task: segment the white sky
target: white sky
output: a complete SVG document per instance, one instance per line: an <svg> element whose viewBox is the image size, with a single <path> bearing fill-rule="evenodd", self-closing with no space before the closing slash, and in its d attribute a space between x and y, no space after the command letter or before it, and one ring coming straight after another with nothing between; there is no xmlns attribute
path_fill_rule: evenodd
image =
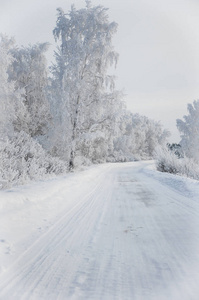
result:
<svg viewBox="0 0 199 300"><path fill-rule="evenodd" d="M125 90L127 106L133 113L137 112L161 122L167 128L172 131L171 141L179 142L179 135L175 125L177 118L182 118L187 112L186 105L199 98L199 0L92 0L93 5L101 4L109 9L110 21L116 21L119 25L117 34L114 39L115 50L121 55L116 72L117 78L117 88ZM50 42L53 46L54 42L52 33L56 20L56 8L61 7L67 12L73 2L78 9L85 6L85 0L0 0L0 32L5 33L10 36L14 36L18 45L24 45L40 42ZM51 54L53 49L52 45Z"/></svg>

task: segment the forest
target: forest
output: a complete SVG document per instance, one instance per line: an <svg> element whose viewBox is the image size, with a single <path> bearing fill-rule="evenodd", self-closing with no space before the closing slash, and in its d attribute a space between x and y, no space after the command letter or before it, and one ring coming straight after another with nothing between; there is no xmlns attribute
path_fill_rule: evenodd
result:
<svg viewBox="0 0 199 300"><path fill-rule="evenodd" d="M92 6L90 2L86 0L86 6L78 10L72 5L70 12L65 13L61 8L57 9L57 20L52 34L57 44L57 49L54 53L54 63L49 67L47 61L46 54L50 46L47 42L30 45L26 47L18 47L14 39L1 34L0 40L0 188L5 188L66 173L78 167L107 162L120 162L140 160L156 159L157 170L184 175L197 179L199 178L199 100L188 106L188 115L184 116L184 120L177 120L177 126L181 134L180 144L172 145L168 144L169 131L161 127L161 123L127 110L125 104L125 97L122 92L116 89L114 75L109 74L111 68L117 66L119 55L115 50L112 42L114 36L117 32L117 23L109 21L107 9L102 6Z"/></svg>

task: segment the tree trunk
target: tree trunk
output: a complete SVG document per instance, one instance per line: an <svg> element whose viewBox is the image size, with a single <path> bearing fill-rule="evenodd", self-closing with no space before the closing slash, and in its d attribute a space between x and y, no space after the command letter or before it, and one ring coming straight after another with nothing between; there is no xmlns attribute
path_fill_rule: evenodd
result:
<svg viewBox="0 0 199 300"><path fill-rule="evenodd" d="M76 146L75 143L76 135L77 121L79 110L78 112L78 107L80 99L80 96L78 95L76 104L76 108L75 115L74 119L72 133L73 131L72 138L72 146L70 156L69 166L69 170L72 170L74 167L75 151Z"/></svg>

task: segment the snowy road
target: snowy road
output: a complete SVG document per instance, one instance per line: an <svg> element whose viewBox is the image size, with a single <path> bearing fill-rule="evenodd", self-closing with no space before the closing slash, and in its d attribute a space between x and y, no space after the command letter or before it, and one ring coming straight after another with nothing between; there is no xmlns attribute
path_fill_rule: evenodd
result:
<svg viewBox="0 0 199 300"><path fill-rule="evenodd" d="M0 216L0 244L1 250L0 296L0 300L57 300L76 299L109 300L114 299L129 300L199 300L199 183L195 181L157 172L150 168L151 162L137 162L122 164L110 164L93 167L85 171L68 175L62 178L15 189L8 191L0 192L0 213L5 214Z"/></svg>

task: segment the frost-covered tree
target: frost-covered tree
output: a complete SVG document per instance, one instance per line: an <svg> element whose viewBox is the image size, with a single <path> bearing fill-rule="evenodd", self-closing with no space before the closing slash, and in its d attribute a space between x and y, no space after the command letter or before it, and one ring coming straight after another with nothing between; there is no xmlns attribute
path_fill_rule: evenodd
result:
<svg viewBox="0 0 199 300"><path fill-rule="evenodd" d="M162 148L157 149L156 154L156 161L157 169L160 171L174 173L199 180L199 100L187 105L188 111L188 115L183 116L184 120L177 119L177 127L181 134L181 140L179 144L169 144Z"/></svg>
<svg viewBox="0 0 199 300"><path fill-rule="evenodd" d="M114 50L112 44L112 38L117 29L117 24L108 20L107 9L101 6L91 6L90 1L86 1L86 7L77 11L73 5L71 11L66 15L62 9L58 9L58 16L56 26L53 32L55 39L59 42L59 46L58 50L55 54L56 61L52 68L53 79L52 84L54 96L52 96L52 106L55 110L55 114L59 120L63 138L67 143L66 152L72 168L74 161L76 155L85 155L85 153L81 153L82 150L91 151L92 146L96 156L100 153L104 153L103 157L106 156L109 150L104 148L111 148L107 145L109 128L114 126L109 124L113 121L112 114L112 109L120 104L115 98L116 93L112 91L114 87L114 80L113 76L108 75L108 68L117 62L118 55ZM82 146L87 144L87 150Z"/></svg>
<svg viewBox="0 0 199 300"><path fill-rule="evenodd" d="M19 48L13 48L10 52L14 58L12 64L9 69L9 77L10 81L14 81L16 90L21 90L21 95L25 112L23 114L20 110L17 115L17 119L15 123L15 130L19 132L22 130L29 134L33 137L37 137L43 135L47 132L47 129L50 118L50 113L49 106L46 94L46 88L48 83L47 78L47 62L44 53L48 50L48 46L47 42L42 44L37 44L32 46Z"/></svg>
<svg viewBox="0 0 199 300"><path fill-rule="evenodd" d="M120 121L120 131L115 139L115 148L116 152L120 153L120 157L119 160L145 159L149 159L153 158L154 151L157 146L165 144L167 139L170 134L167 130L163 129L160 123L141 115L137 114L133 114L129 112L124 111L123 116Z"/></svg>
<svg viewBox="0 0 199 300"><path fill-rule="evenodd" d="M197 162L199 162L199 100L193 102L193 104L188 104L187 108L188 110L188 115L183 116L184 120L178 119L177 120L177 127L181 134L181 139L180 144L186 156L192 158Z"/></svg>
<svg viewBox="0 0 199 300"><path fill-rule="evenodd" d="M146 151L149 157L153 157L155 148L159 145L164 145L167 139L170 135L170 132L162 127L161 123L154 120L149 119L145 117L144 118L145 122L146 138Z"/></svg>
<svg viewBox="0 0 199 300"><path fill-rule="evenodd" d="M32 117L32 122L43 122L43 120L38 121L36 117L39 113L35 110L35 116L32 109L29 113L29 107L34 107L35 103L26 103L26 98L28 102L36 100L39 110L39 100L40 106L45 105L42 97L42 93L39 93L42 82L38 81L42 78L43 67L38 65L37 69L35 65L41 63L41 60L37 58L33 65L37 71L28 72L32 62L27 60L28 55L20 55L14 47L14 41L4 36L0 37L0 188L7 188L17 184L23 184L31 180L35 180L49 176L66 172L68 168L67 164L56 158L52 158L42 147L39 143L30 136L33 126L27 117ZM38 99L34 96L38 92ZM40 114L41 118L47 116ZM39 74L39 68L41 68L41 74ZM34 76L39 78L33 80ZM40 125L36 124L34 128ZM45 109L47 112L48 105ZM30 87L34 88L31 91Z"/></svg>
<svg viewBox="0 0 199 300"><path fill-rule="evenodd" d="M8 79L8 74L7 72L10 65L13 61L13 57L11 55L9 51L13 47L14 43L14 39L10 39L5 36L1 35L0 38L0 133L1 139L13 133L13 123L15 119L15 113L17 106L18 105L20 101L17 93L15 93L14 87L14 83L9 82Z"/></svg>

